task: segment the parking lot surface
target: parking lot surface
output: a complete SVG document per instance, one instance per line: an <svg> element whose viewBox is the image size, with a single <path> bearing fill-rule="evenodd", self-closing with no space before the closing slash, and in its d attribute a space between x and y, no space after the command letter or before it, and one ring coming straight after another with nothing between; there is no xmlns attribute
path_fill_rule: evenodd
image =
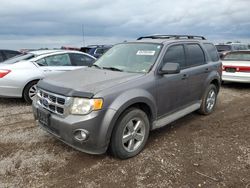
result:
<svg viewBox="0 0 250 188"><path fill-rule="evenodd" d="M89 188L100 187L105 187L109 188L116 187L181 187L185 188L202 187L239 187L250 188L250 84L227 84L222 87L219 95L217 107L214 113L208 116L203 116L193 113L163 128L151 132L148 142L142 153L135 157L124 161L116 159L106 154L97 156L82 153L71 148L56 139L38 127L34 121L31 108L21 100L15 99L0 99L0 187L85 187Z"/></svg>

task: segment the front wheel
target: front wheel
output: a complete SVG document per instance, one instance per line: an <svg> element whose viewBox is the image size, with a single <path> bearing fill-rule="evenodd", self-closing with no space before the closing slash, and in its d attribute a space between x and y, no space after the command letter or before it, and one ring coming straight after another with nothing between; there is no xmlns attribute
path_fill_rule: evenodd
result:
<svg viewBox="0 0 250 188"><path fill-rule="evenodd" d="M127 110L123 113L123 114L118 120L117 125L116 125L112 134L110 145L110 150L112 155L121 159L126 159L134 156L140 153L144 147L148 138L150 124L146 113L139 109L135 108L131 108Z"/></svg>
<svg viewBox="0 0 250 188"><path fill-rule="evenodd" d="M37 89L36 86L38 81L33 81L29 83L25 86L23 93L23 97L25 101L29 104L31 104L33 100L34 96L35 97Z"/></svg>
<svg viewBox="0 0 250 188"><path fill-rule="evenodd" d="M198 112L201 114L206 115L210 114L214 111L216 104L217 100L217 96L218 92L217 88L214 84L210 84L208 88L206 90L204 94L202 99L202 103L200 108Z"/></svg>

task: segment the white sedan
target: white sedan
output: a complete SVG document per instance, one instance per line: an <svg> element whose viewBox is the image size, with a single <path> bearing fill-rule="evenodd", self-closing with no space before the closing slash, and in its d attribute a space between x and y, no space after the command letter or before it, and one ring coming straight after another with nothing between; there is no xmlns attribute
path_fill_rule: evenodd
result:
<svg viewBox="0 0 250 188"><path fill-rule="evenodd" d="M39 80L47 76L81 68L84 66L91 66L95 60L95 58L85 53L75 51L57 50L40 50L38 51L32 51L28 53L21 55L0 63L0 97L17 98L24 98L26 102L31 103L33 98L36 93L36 85Z"/></svg>
<svg viewBox="0 0 250 188"><path fill-rule="evenodd" d="M230 52L226 54L222 61L223 67L222 77L222 81L236 82L249 83L250 83L250 52L249 50L247 51L238 51Z"/></svg>

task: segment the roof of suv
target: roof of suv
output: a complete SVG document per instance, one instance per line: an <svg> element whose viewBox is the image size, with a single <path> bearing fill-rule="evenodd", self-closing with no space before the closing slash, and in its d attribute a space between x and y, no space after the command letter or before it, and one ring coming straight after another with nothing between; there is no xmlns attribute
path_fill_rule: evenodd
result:
<svg viewBox="0 0 250 188"><path fill-rule="evenodd" d="M142 42L159 43L163 44L164 43L169 43L179 41L196 41L194 42L205 41L203 40L207 41L205 37L201 36L185 35L151 35L147 36L140 37L135 41L138 42Z"/></svg>

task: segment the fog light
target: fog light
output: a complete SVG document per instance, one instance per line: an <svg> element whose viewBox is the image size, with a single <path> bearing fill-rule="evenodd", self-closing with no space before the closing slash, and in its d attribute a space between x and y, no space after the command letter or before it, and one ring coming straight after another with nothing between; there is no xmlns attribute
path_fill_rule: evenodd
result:
<svg viewBox="0 0 250 188"><path fill-rule="evenodd" d="M89 135L88 131L81 129L79 129L74 132L74 136L75 140L79 141L80 142L86 141L88 139L88 135Z"/></svg>

